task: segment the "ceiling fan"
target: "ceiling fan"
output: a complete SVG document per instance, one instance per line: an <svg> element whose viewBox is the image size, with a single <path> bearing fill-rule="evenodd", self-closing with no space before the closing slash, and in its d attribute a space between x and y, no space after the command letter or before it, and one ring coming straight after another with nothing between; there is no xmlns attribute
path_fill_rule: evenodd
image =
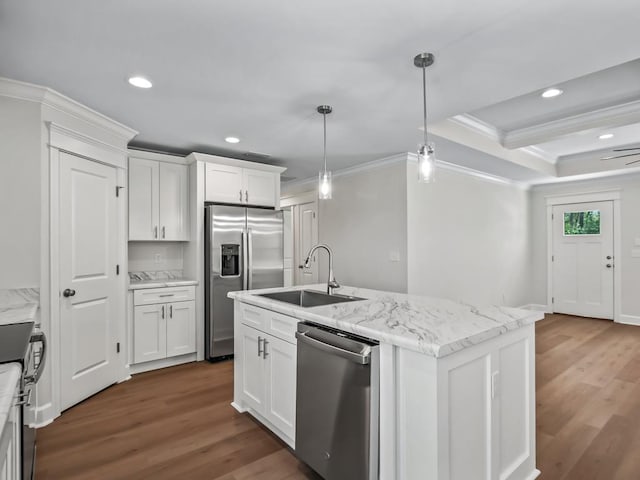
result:
<svg viewBox="0 0 640 480"><path fill-rule="evenodd" d="M616 155L609 156L601 158L601 160L608 160L620 158L636 156L640 155L640 147L630 147L632 148L627 148L613 149L614 152L625 152L630 151L628 152L636 151L633 153L631 153ZM640 162L640 159L638 159L625 164L628 165L634 164Z"/></svg>

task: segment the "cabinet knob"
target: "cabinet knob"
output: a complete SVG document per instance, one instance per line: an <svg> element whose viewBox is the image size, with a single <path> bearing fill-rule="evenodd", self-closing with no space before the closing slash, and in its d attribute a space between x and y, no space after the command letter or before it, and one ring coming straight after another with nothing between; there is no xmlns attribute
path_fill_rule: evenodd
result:
<svg viewBox="0 0 640 480"><path fill-rule="evenodd" d="M248 192L249 191L245 190L245 200L248 204Z"/></svg>

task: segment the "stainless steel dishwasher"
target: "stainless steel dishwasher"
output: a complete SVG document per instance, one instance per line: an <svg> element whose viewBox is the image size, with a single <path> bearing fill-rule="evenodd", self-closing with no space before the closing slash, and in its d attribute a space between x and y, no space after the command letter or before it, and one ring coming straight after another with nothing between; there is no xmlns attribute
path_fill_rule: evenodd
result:
<svg viewBox="0 0 640 480"><path fill-rule="evenodd" d="M295 450L297 457L308 465L326 480L373 480L378 478L379 414L379 346L375 341L325 327L304 322L298 324L297 339L297 372L296 437Z"/></svg>

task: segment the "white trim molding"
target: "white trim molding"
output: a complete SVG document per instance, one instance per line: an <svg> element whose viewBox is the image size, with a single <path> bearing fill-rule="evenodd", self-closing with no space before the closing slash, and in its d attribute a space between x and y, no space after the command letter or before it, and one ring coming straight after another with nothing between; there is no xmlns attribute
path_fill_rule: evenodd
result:
<svg viewBox="0 0 640 480"><path fill-rule="evenodd" d="M506 149L515 149L527 146L543 143L561 136L595 128L613 127L631 124L640 122L640 100L616 105L532 126L504 132L502 144Z"/></svg>
<svg viewBox="0 0 640 480"><path fill-rule="evenodd" d="M552 260L553 250L553 224L552 215L554 206L559 205L605 201L613 201L613 255L615 259L614 278L614 321L622 324L622 315L620 311L622 304L622 280L623 260L621 239L622 235L621 216L621 189L604 190L578 193L570 193L546 196L547 218L546 226L547 230L547 303L553 311L553 264Z"/></svg>
<svg viewBox="0 0 640 480"><path fill-rule="evenodd" d="M640 316L630 315L624 314L620 314L618 319L617 322L623 324L638 326L640 326Z"/></svg>

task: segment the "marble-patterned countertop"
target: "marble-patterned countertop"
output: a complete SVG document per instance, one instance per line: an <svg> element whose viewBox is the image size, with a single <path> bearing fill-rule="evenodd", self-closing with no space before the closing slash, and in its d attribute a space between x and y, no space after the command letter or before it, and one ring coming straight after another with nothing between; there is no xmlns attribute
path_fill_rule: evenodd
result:
<svg viewBox="0 0 640 480"><path fill-rule="evenodd" d="M0 325L25 322L30 321L37 321L40 298L38 289L34 288L22 288L20 289L0 289Z"/></svg>
<svg viewBox="0 0 640 480"><path fill-rule="evenodd" d="M156 288L181 286L196 285L200 282L194 279L184 278L182 270L166 270L164 271L149 271L129 272L129 290Z"/></svg>
<svg viewBox="0 0 640 480"><path fill-rule="evenodd" d="M21 375L21 368L19 363L10 363L6 364L0 364L0 438L2 437L2 433L8 418L9 414L14 403L15 390ZM0 452L1 456L4 452Z"/></svg>
<svg viewBox="0 0 640 480"><path fill-rule="evenodd" d="M306 308L257 296L261 293L306 289L326 292L326 284L258 290L230 292L228 296L238 301L271 310L303 320L317 323L437 357L442 357L497 336L533 323L545 317L541 312L498 306L476 306L451 300L342 286L336 293L343 295L361 297L367 300Z"/></svg>

